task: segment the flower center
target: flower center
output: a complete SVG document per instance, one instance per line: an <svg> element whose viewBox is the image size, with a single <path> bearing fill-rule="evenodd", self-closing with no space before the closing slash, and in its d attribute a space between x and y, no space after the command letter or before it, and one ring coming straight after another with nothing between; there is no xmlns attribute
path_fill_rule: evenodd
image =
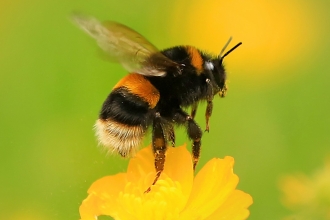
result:
<svg viewBox="0 0 330 220"><path fill-rule="evenodd" d="M186 203L188 198L185 197L183 193L181 184L177 181L174 181L167 176L163 172L162 178L157 181L155 185L151 186L151 191L147 193L144 193L145 189L139 184L127 183L125 188L123 192L120 192L117 202L128 215L137 219L179 219L180 212L184 207Z"/></svg>

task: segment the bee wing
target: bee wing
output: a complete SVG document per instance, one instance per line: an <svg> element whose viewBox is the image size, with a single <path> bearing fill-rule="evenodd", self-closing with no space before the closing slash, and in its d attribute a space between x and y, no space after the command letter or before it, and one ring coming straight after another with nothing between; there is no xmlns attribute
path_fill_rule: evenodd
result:
<svg viewBox="0 0 330 220"><path fill-rule="evenodd" d="M147 40L140 34L126 26L116 22L110 21L103 23L94 18L81 15L74 15L73 20L79 27L96 40L101 49L105 51L110 58L120 63L123 67L129 71L149 76L164 76L168 67L175 67L180 71L179 65L162 54Z"/></svg>

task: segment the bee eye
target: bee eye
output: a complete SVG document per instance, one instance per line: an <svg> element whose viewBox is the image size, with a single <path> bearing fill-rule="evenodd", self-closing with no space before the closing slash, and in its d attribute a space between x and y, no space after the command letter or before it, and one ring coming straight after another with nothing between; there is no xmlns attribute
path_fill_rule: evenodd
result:
<svg viewBox="0 0 330 220"><path fill-rule="evenodd" d="M214 70L214 66L212 62L208 61L206 61L205 64L205 69L213 71L211 70Z"/></svg>

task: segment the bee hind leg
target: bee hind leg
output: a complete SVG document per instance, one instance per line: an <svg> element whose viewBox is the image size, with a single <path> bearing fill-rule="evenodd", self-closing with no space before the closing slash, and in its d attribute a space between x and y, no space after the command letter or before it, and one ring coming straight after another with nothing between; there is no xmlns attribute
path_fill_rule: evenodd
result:
<svg viewBox="0 0 330 220"><path fill-rule="evenodd" d="M175 134L173 125L169 125L169 127L167 133L167 138L170 143L171 143L172 147L175 147Z"/></svg>
<svg viewBox="0 0 330 220"><path fill-rule="evenodd" d="M200 155L201 143L202 131L198 124L195 122L193 118L181 109L180 109L175 113L174 118L174 119L177 123L182 124L186 126L188 137L193 141L192 148L193 169L195 170L197 164L199 160Z"/></svg>
<svg viewBox="0 0 330 220"><path fill-rule="evenodd" d="M196 102L192 104L191 111L191 117L194 119L196 115L198 106L198 102Z"/></svg>
<svg viewBox="0 0 330 220"><path fill-rule="evenodd" d="M155 159L154 162L155 167L156 171L156 175L152 185L155 185L161 174L164 169L165 159L165 153L167 148L166 144L166 140L162 119L159 113L156 113L156 117L155 117L153 122L152 137L152 147ZM151 186L144 192L146 193L150 192L151 188ZM174 135L174 130L173 133Z"/></svg>

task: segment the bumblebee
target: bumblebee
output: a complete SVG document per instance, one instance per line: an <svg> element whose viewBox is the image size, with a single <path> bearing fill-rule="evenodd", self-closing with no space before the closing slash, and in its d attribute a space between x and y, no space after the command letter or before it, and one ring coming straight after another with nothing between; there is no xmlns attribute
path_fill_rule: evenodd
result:
<svg viewBox="0 0 330 220"><path fill-rule="evenodd" d="M144 137L150 128L152 133L152 147L155 159L154 163L156 171L155 184L164 168L167 143L175 147L175 140L174 125L184 125L188 136L192 141L193 169L197 165L200 155L202 132L201 128L194 120L198 105L202 101L206 101L207 105L205 114L206 124L206 131L209 131L209 120L212 113L213 105L212 101L214 96L218 94L223 98L226 94L227 89L226 82L226 73L223 63L224 58L242 43L239 43L231 49L224 53L231 39L226 44L219 55L215 56L204 52L192 46L178 46L160 51L147 40L137 32L122 24L111 21L102 23L95 18L78 15L74 15L73 20L79 27L96 40L100 48L104 50L111 59L117 61L130 73L119 81L114 87L104 102L95 126L98 141L105 146L108 151L120 154L123 157L132 157L142 143ZM183 110L191 106L191 115Z"/></svg>

